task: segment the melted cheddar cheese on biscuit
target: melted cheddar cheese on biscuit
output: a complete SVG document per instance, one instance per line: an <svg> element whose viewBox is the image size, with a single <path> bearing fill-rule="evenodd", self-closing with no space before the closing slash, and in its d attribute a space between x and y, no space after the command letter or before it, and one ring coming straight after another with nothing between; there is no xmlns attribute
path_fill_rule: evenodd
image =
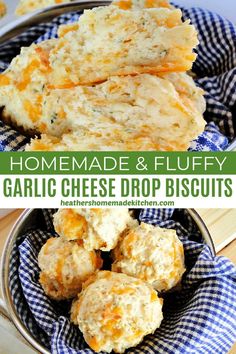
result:
<svg viewBox="0 0 236 354"><path fill-rule="evenodd" d="M58 31L60 39L54 39L22 49L21 54L14 59L8 69L0 75L0 109L3 108L2 119L20 130L31 135L42 134L41 139L35 138L26 149L30 151L44 150L49 151L87 150L91 151L108 150L143 150L180 151L187 150L190 144L204 129L205 123L202 116L205 106L202 90L196 87L193 81L187 74L179 72L189 69L196 55L191 52L197 43L196 30L187 22L182 22L180 10L173 9L166 0L135 0L131 2L124 0L132 5L130 9L122 9L121 3L85 11L78 22L61 26Z"/></svg>
<svg viewBox="0 0 236 354"><path fill-rule="evenodd" d="M177 285L180 281L182 276L185 271L184 260L184 253L183 246L176 234L175 230L160 228L149 224L141 223L141 225L136 225L125 232L123 234L117 246L113 252L114 262L111 269L116 272L120 272L140 279L147 282L160 292L169 290Z"/></svg>
<svg viewBox="0 0 236 354"><path fill-rule="evenodd" d="M185 73L172 73L157 76L146 74L122 77L113 77L101 84L89 87L82 86L65 90L59 89L48 92L44 102L43 113L40 123L46 130L48 135L43 137L39 140L33 140L27 150L162 150L166 151L179 150L187 150L191 142L204 130L205 122L202 115L205 108L205 103L202 90L196 87L192 79ZM61 139L53 139L52 135L60 137L64 134Z"/></svg>
<svg viewBox="0 0 236 354"><path fill-rule="evenodd" d="M0 18L6 15L7 10L6 3L5 5L4 1L0 0Z"/></svg>
<svg viewBox="0 0 236 354"><path fill-rule="evenodd" d="M51 70L49 62L49 56L50 50L55 46L55 39L51 40L45 41L37 45L34 44L27 48L21 48L21 54L14 58L8 69L4 73L0 74L0 107L4 107L3 115L3 119L11 124L20 128L26 132L32 133L44 131L45 127L41 123L43 111L43 106L45 98L45 92L48 82L48 76Z"/></svg>
<svg viewBox="0 0 236 354"><path fill-rule="evenodd" d="M50 6L56 5L64 3L68 3L74 0L20 0L15 12L16 14L20 16L37 10Z"/></svg>
<svg viewBox="0 0 236 354"><path fill-rule="evenodd" d="M176 72L189 70L197 55L192 52L198 43L196 30L188 21L182 22L181 18L182 14L179 9L159 8L137 8L129 10L125 10L113 5L102 7L97 7L91 10L85 10L80 19L78 29L70 30L58 40L57 44L50 54L50 61L52 69L51 78L52 88L64 88L104 81L111 76L143 73Z"/></svg>
<svg viewBox="0 0 236 354"><path fill-rule="evenodd" d="M96 353L101 351L109 353L113 350L118 353L122 353L128 348L138 345L146 335L153 333L160 325L163 318L162 311L162 306L163 300L159 298L151 286L146 283L124 274L120 274L106 271L101 271L91 278L85 286L82 292L72 306L71 313L71 319L74 324L78 325L80 330L83 334L85 341Z"/></svg>
<svg viewBox="0 0 236 354"><path fill-rule="evenodd" d="M75 242L67 242L61 238L49 238L40 251L38 258L39 266L41 270L39 281L47 295L53 299L58 300L69 299L75 297L82 288L82 283L88 279L95 271L101 268L102 264L102 260L99 255L99 254L94 251L88 251L81 247Z"/></svg>
<svg viewBox="0 0 236 354"><path fill-rule="evenodd" d="M120 235L133 220L130 215L128 209L124 208L112 209L114 208L94 209L78 208L76 209L59 209L57 213L54 216L54 224L55 230L60 236L66 240L76 240L88 250L99 249L105 251L109 251L115 247L118 241Z"/></svg>

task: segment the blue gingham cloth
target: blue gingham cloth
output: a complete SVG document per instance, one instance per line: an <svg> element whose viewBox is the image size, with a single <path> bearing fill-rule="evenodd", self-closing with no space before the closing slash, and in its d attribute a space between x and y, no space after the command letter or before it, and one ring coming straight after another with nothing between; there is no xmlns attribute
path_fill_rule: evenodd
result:
<svg viewBox="0 0 236 354"><path fill-rule="evenodd" d="M187 270L182 280L181 290L170 293L164 295L164 319L159 329L152 335L147 336L137 347L126 350L129 354L226 354L236 339L236 270L233 264L225 257L215 257L212 249L203 242L201 235L188 213L182 209L143 209L136 212L136 217L141 221L162 227L175 229L184 246L185 256L185 262ZM34 337L53 354L90 354L94 353L86 344L77 326L72 325L69 321L69 312L71 301L56 302L49 299L44 293L38 281L39 275L39 268L37 262L37 256L42 246L49 237L56 236L52 222L52 216L55 210L42 210L39 223L41 229L31 229L18 239L11 256L10 273L10 289L15 307L22 321Z"/></svg>
<svg viewBox="0 0 236 354"><path fill-rule="evenodd" d="M184 20L190 18L192 22L198 30L200 43L197 49L198 56L196 61L193 66L193 71L196 75L196 83L205 90L205 96L207 104L207 108L205 114L205 118L208 123L204 132L191 145L190 150L195 151L215 151L224 150L230 141L235 137L236 113L236 29L233 24L220 16L209 11L198 8L182 8ZM73 22L79 19L80 13L70 13L61 16L55 19L50 23L42 24L32 28L14 39L0 46L0 70L6 69L12 58L18 54L21 47L29 45L33 42L37 43L57 36L57 29L60 24ZM24 146L28 142L27 138L0 122L0 151L18 151L24 150Z"/></svg>

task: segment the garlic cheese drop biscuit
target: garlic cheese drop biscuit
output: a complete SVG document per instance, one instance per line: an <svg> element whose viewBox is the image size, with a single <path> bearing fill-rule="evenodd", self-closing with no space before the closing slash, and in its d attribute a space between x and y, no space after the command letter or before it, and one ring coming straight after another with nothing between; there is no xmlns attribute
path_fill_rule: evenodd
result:
<svg viewBox="0 0 236 354"><path fill-rule="evenodd" d="M176 234L175 230L161 228L141 222L141 225L136 225L123 233L117 246L113 251L114 262L112 266L112 271L123 273L140 279L147 282L160 292L169 290L177 285L180 281L185 270L184 261L184 251L183 246Z"/></svg>
<svg viewBox="0 0 236 354"><path fill-rule="evenodd" d="M127 10L138 8L170 8L168 9L174 8L170 4L168 0L114 0L112 3L112 5L118 6L120 9Z"/></svg>
<svg viewBox="0 0 236 354"><path fill-rule="evenodd" d="M54 223L55 231L64 239L68 241L72 240L76 240L88 250L99 249L105 251L109 251L115 247L118 241L120 235L133 220L130 215L128 209L124 208L119 208L115 209L111 208L106 208L102 209L98 208L94 209L78 208L76 209L59 209L54 216Z"/></svg>
<svg viewBox="0 0 236 354"><path fill-rule="evenodd" d="M41 139L32 140L27 150L123 150L157 150L170 151L175 150L179 151L187 149L192 141L204 130L205 122L203 118L203 113L205 109L205 103L202 90L196 87L193 80L185 73L172 73L157 76L146 74L122 77L113 77L101 84L89 87L80 86L72 89L60 89L49 91L45 99L40 126L46 127L47 135L43 135ZM54 134L59 138L53 138Z"/></svg>
<svg viewBox="0 0 236 354"><path fill-rule="evenodd" d="M101 268L102 264L102 260L99 255L99 254L94 251L88 251L81 247L75 242L67 242L60 237L58 238L49 238L39 253L38 260L40 269L41 269L39 281L47 295L53 299L58 300L69 299L75 297L82 288L82 283L88 279L95 271Z"/></svg>
<svg viewBox="0 0 236 354"><path fill-rule="evenodd" d="M6 5L4 1L0 0L0 18L6 15L7 11L7 9Z"/></svg>
<svg viewBox="0 0 236 354"><path fill-rule="evenodd" d="M78 325L80 330L83 334L85 341L96 353L101 351L109 353L113 350L118 353L122 353L128 348L137 346L143 340L144 336L153 333L160 325L163 318L162 311L162 306L163 300L159 298L151 286L146 283L124 274L120 274L106 271L102 271L91 277L76 301L72 304L71 315L71 319L74 324Z"/></svg>
<svg viewBox="0 0 236 354"><path fill-rule="evenodd" d="M37 132L43 132L45 128L41 123L43 108L45 97L45 92L48 82L48 76L51 70L49 62L49 53L55 44L55 40L53 39L38 44L34 44L29 47L21 49L21 53L16 58L15 57L6 71L0 74L0 108L4 108L1 119L6 122L22 130L27 133L33 134Z"/></svg>
<svg viewBox="0 0 236 354"><path fill-rule="evenodd" d="M122 76L130 74L181 71L189 70L197 55L192 52L198 43L196 30L188 21L182 22L181 18L182 14L179 9L159 8L151 8L123 10L116 6L112 5L103 7L97 7L91 10L85 10L80 19L78 29L70 31L60 38L49 56L52 69L51 78L52 88L66 88L78 85L84 85L104 81L111 76L117 75Z"/></svg>
<svg viewBox="0 0 236 354"><path fill-rule="evenodd" d="M20 16L46 7L60 4L64 3L68 3L74 0L20 0L15 12L16 14Z"/></svg>

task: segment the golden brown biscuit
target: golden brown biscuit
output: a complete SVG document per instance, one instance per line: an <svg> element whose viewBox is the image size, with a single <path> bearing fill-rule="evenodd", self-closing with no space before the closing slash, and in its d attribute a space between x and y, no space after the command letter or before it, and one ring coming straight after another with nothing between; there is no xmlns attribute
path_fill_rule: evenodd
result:
<svg viewBox="0 0 236 354"><path fill-rule="evenodd" d="M155 288L158 292L170 290L178 284L181 280L182 276L185 271L184 260L184 253L183 246L176 234L175 230L160 228L149 224L141 223L141 225L135 225L124 232L117 246L113 252L114 262L111 269L116 272L120 272L140 279L147 282Z"/></svg>
<svg viewBox="0 0 236 354"><path fill-rule="evenodd" d="M14 58L8 69L4 73L0 74L0 107L4 107L3 116L3 120L8 123L21 129L25 132L33 133L43 131L44 128L41 122L45 92L46 87L48 83L48 76L51 70L49 63L49 53L55 44L55 40L49 40L36 45L34 44L27 48L21 48L21 54Z"/></svg>
<svg viewBox="0 0 236 354"><path fill-rule="evenodd" d="M104 81L111 76L144 73L152 73L189 70L197 55L192 52L198 43L196 29L187 21L181 22L181 10L165 8L151 8L124 10L113 5L102 7L97 7L91 10L85 10L80 19L78 29L71 30L60 38L49 56L52 69L51 77L52 87L64 88Z"/></svg>
<svg viewBox="0 0 236 354"><path fill-rule="evenodd" d="M37 10L50 6L51 6L63 3L68 3L74 0L20 0L15 12L15 14L20 16Z"/></svg>
<svg viewBox="0 0 236 354"><path fill-rule="evenodd" d="M96 270L100 269L102 265L102 261L98 253L94 251L88 251L86 250L75 242L67 242L58 236L57 238L49 238L41 250L38 257L39 266L41 270L39 280L46 294L50 297L56 300L70 299L76 296L82 287L82 283L88 279Z"/></svg>
<svg viewBox="0 0 236 354"><path fill-rule="evenodd" d="M7 11L7 9L6 5L4 1L0 0L0 18L6 15Z"/></svg>
<svg viewBox="0 0 236 354"><path fill-rule="evenodd" d="M202 115L204 108L203 91L196 87L190 76L183 73L164 73L157 76L146 74L122 77L113 77L104 83L91 86L80 86L68 89L59 89L55 90L49 89L49 77L52 70L49 63L50 52L55 46L57 40L50 40L37 45L33 45L28 48L23 48L20 55L15 58L8 69L0 75L0 107L4 107L3 119L8 123L32 134L41 133L58 136L71 131L77 131L76 135L90 136L92 141L93 133L98 134L100 138L104 132L111 129L110 135L118 138L116 130L121 137L115 142L122 142L122 132L128 147L131 140L142 146L147 145L153 150L159 150L158 145L162 146L162 139L166 141L166 149L178 149L185 150L191 140L201 133L204 127ZM105 143L99 139L93 143L98 146L97 150L102 150ZM174 144L171 140L167 128L173 129ZM180 138L182 149L178 144ZM126 147L121 144L121 149ZM126 148L132 151L132 147Z"/></svg>
<svg viewBox="0 0 236 354"><path fill-rule="evenodd" d="M163 318L162 311L162 306L163 300L159 298L151 286L146 283L124 274L120 274L106 271L102 271L90 279L79 296L78 300L74 301L71 311L71 319L73 323L78 325L88 345L96 352L102 351L109 353L113 350L118 353L122 353L128 348L133 347L139 344L147 334L153 333L160 325Z"/></svg>
<svg viewBox="0 0 236 354"><path fill-rule="evenodd" d="M39 133L44 134L41 140L33 140L28 150L184 150L188 149L190 142L204 129L204 121L202 115L204 108L202 93L186 74L176 73L141 74L133 76L108 76L115 73L120 66L117 75L135 74L147 71L156 72L158 65L160 71L179 70L177 58L181 51L181 62L184 58L183 51L192 51L193 42L197 43L195 29L186 22L182 24L180 11L169 9L166 3L157 0L151 3L138 0L132 2L132 9L125 11L116 6L102 7L86 11L79 23L63 26L59 31L60 39L46 41L40 44L24 48L19 56L15 58L8 69L0 75L0 108L5 107L1 118L6 122L32 135ZM105 83L87 86L77 86L78 74L82 80L79 84L84 84L83 77L89 82L97 81L97 74L104 75L102 79L109 78ZM55 80L62 78L65 82L56 89ZM80 55L86 54L86 60L79 62ZM122 41L117 40L117 33L122 34ZM160 6L160 8L148 8L140 9L141 6L147 7ZM101 67L92 66L94 59ZM106 58L112 58L115 52L115 61ZM173 68L171 63L173 59L175 63ZM169 135L169 128L174 133ZM162 49L169 45L168 50ZM187 56L189 61L192 54Z"/></svg>

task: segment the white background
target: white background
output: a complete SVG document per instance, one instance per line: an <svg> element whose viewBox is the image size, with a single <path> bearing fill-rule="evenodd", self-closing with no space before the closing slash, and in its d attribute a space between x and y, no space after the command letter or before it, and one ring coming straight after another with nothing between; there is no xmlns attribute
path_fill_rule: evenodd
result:
<svg viewBox="0 0 236 354"><path fill-rule="evenodd" d="M236 0L172 0L177 4L183 5L187 7L196 6L208 9L213 11L227 18L236 24Z"/></svg>

